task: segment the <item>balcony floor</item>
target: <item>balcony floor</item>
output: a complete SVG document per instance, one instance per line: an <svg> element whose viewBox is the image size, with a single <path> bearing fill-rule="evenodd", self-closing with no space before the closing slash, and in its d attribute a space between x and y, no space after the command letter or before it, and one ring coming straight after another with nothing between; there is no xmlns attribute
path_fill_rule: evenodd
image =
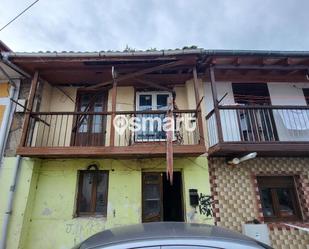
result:
<svg viewBox="0 0 309 249"><path fill-rule="evenodd" d="M254 143L244 142L223 142L225 143L220 143L213 146L208 149L208 155L211 157L228 157L237 156L248 153L253 152L257 152L259 156L263 156L267 157L274 156L290 156L294 157L298 156L309 157L309 142L258 142Z"/></svg>
<svg viewBox="0 0 309 249"><path fill-rule="evenodd" d="M138 145L118 147L72 147L18 147L17 154L27 157L50 158L71 158L84 157L107 158L137 158L162 157L166 155L166 149L165 145L161 144L150 144L146 145ZM174 156L179 157L199 156L205 153L206 149L204 145L198 145L174 145Z"/></svg>

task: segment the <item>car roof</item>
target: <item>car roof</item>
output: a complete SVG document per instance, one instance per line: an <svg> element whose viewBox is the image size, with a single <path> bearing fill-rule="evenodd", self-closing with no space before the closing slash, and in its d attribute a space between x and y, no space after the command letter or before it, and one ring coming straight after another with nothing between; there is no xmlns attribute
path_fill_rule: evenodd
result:
<svg viewBox="0 0 309 249"><path fill-rule="evenodd" d="M114 228L97 233L82 243L80 248L84 249L99 246L104 246L134 241L149 240L161 239L159 240L180 238L184 239L189 238L208 240L224 239L226 241L238 241L244 243L253 244L257 243L255 241L242 235L220 227L203 224L176 222L151 222Z"/></svg>

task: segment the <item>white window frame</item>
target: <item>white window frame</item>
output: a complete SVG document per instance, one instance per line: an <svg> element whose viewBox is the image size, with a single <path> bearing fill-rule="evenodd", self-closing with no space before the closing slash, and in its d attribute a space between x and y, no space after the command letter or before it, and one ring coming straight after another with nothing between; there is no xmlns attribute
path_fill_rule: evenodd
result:
<svg viewBox="0 0 309 249"><path fill-rule="evenodd" d="M171 93L167 91L148 91L142 92L144 91L138 91L140 92L136 92L136 110L139 111L140 109L139 100L141 95L152 95L152 109L150 110L158 110L157 107L157 95L166 94L170 96L168 97L172 97Z"/></svg>
<svg viewBox="0 0 309 249"><path fill-rule="evenodd" d="M172 95L170 92L166 91L138 91L140 92L136 92L136 111L140 111L140 107L139 102L141 94L142 95L151 95L152 97L152 101L151 110L158 110L157 105L157 96L162 94L167 95L169 95L169 97L172 97ZM162 141L166 141L166 139L148 139L148 141L144 141L143 139L137 139L139 138L135 137L135 133L134 136L134 141L139 142L145 142ZM175 140L175 138L172 139Z"/></svg>

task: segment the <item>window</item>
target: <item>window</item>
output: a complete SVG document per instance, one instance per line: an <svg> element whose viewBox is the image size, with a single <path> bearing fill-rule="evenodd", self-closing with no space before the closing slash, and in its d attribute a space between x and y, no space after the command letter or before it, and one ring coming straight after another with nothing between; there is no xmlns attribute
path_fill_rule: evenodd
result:
<svg viewBox="0 0 309 249"><path fill-rule="evenodd" d="M262 203L262 208L265 221L291 221L300 220L301 218L300 208L299 205L293 176L258 176L257 179L260 194L260 198Z"/></svg>
<svg viewBox="0 0 309 249"><path fill-rule="evenodd" d="M272 141L277 140L277 134L273 114L269 109L241 109L237 110L238 120L239 120L240 136L242 140L247 141ZM271 105L271 102L267 84L265 83L232 83L232 86L235 102L240 105L249 106L267 106Z"/></svg>
<svg viewBox="0 0 309 249"><path fill-rule="evenodd" d="M108 177L108 171L94 170L84 170L79 172L79 183L78 187L79 187L77 203L77 216L98 215L102 215L106 216L107 210L107 199Z"/></svg>
<svg viewBox="0 0 309 249"><path fill-rule="evenodd" d="M145 114L138 114L137 117L146 122L141 121L141 126L144 122L145 126L146 127L142 127L142 130L136 133L136 141L155 141L164 140L166 137L166 135L162 128L163 124L163 121L167 114ZM168 92L161 91L159 92L136 92L136 111L143 111L148 112L146 111L161 110L167 110L168 104L168 97L171 97L171 94ZM161 125L157 122L161 120ZM151 124L151 120L154 122Z"/></svg>

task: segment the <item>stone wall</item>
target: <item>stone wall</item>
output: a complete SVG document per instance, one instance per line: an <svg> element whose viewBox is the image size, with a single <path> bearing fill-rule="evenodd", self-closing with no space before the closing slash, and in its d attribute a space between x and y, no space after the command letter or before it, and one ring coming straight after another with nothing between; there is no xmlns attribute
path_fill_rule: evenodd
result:
<svg viewBox="0 0 309 249"><path fill-rule="evenodd" d="M297 189L304 218L303 222L296 224L297 225L308 227L309 223L309 158L258 158L244 162L237 166L231 166L226 164L225 158L211 158L209 162L211 189L214 200L213 206L214 210L215 221L217 225L241 232L242 224L257 219L263 222L263 216L261 204L257 186L256 175L262 174L275 175L293 174L298 176L297 183ZM270 237L273 247L278 249L291 248L307 249L309 244L309 234L303 231L289 227L282 223L269 223L270 233Z"/></svg>

